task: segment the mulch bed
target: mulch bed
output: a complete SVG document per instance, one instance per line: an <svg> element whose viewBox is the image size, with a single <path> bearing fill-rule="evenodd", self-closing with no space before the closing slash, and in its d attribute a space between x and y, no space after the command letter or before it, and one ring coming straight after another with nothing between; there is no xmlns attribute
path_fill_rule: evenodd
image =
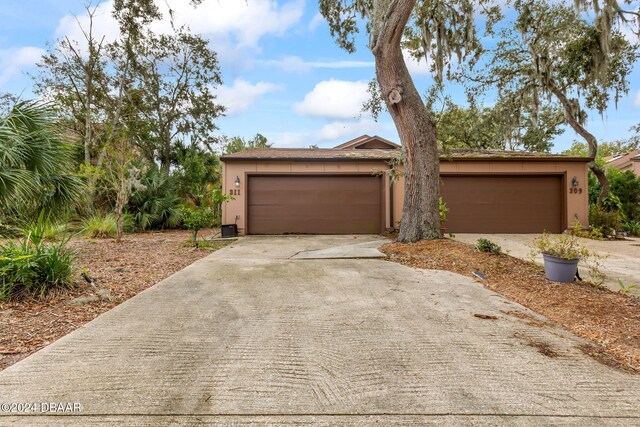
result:
<svg viewBox="0 0 640 427"><path fill-rule="evenodd" d="M190 237L189 231L167 231L125 235L122 240L74 238L68 243L77 253L77 285L71 288L54 291L43 297L24 297L6 302L0 302L0 371L65 335L158 282L228 243L224 241L215 241L211 248L195 250L184 245ZM82 297L98 300L78 305L69 305L73 300ZM84 281L80 275L84 270L93 281L93 286ZM214 233L206 229L200 236L209 236Z"/></svg>
<svg viewBox="0 0 640 427"><path fill-rule="evenodd" d="M622 295L586 282L558 283L547 280L541 266L503 254L498 255L477 251L473 246L447 239L431 241L422 241L412 244L388 243L380 249L389 256L389 260L417 268L446 270L472 277L486 287L542 315L580 337L584 338L592 343L581 347L583 352L608 365L631 372L640 373L640 301L634 297ZM480 280L471 274L473 270L486 276L488 280Z"/></svg>

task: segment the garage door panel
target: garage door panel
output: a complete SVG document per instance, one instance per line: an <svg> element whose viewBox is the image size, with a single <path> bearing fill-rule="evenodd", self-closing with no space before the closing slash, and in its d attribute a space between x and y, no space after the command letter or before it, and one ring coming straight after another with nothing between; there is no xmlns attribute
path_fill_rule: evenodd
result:
<svg viewBox="0 0 640 427"><path fill-rule="evenodd" d="M470 176L452 176L444 175L442 181L442 196L449 209L447 226L447 231L461 233L538 233L544 231L559 233L562 229L562 216L563 208L561 176L542 176L534 175L512 176L490 176L486 175Z"/></svg>
<svg viewBox="0 0 640 427"><path fill-rule="evenodd" d="M355 175L347 175L301 176L290 175L286 176L249 176L248 221L250 234L312 233L317 234L364 234L379 233L381 229L381 209L382 197L380 177Z"/></svg>

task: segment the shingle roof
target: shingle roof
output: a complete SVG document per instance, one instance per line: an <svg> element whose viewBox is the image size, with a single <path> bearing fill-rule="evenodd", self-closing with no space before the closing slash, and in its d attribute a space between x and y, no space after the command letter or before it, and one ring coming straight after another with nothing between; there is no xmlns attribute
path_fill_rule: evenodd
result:
<svg viewBox="0 0 640 427"><path fill-rule="evenodd" d="M261 160L304 161L344 161L389 160L397 156L399 150L367 149L283 148L256 148L222 156L221 161ZM556 154L516 151L490 150L457 149L439 153L442 161L451 160L480 160L527 161L564 161L587 162L591 159L584 157L568 156Z"/></svg>
<svg viewBox="0 0 640 427"><path fill-rule="evenodd" d="M386 144L391 148L400 148L401 146L393 142L381 137L377 136L370 136L365 134L359 137L346 142L335 147L335 149L346 149L355 148L373 141L377 141Z"/></svg>
<svg viewBox="0 0 640 427"><path fill-rule="evenodd" d="M229 160L241 160L245 159L258 160L315 160L326 160L345 159L349 160L356 159L372 159L387 160L392 158L397 154L397 150L371 149L348 149L302 148L255 148L227 155L221 157L222 161Z"/></svg>

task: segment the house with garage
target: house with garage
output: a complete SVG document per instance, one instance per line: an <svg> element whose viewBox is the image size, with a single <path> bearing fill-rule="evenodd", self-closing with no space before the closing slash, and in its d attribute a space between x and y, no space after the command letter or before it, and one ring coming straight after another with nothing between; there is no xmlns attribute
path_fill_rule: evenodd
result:
<svg viewBox="0 0 640 427"><path fill-rule="evenodd" d="M401 149L399 145L380 137L364 135L333 148L258 148L222 156L222 189L234 199L223 205L223 224L236 224L241 234L366 234L397 228L402 215L404 185L403 176L392 177L388 172ZM449 209L446 229L453 233L519 233L562 232L576 220L588 225L587 158L541 153L489 150L452 150L440 155L441 194Z"/></svg>

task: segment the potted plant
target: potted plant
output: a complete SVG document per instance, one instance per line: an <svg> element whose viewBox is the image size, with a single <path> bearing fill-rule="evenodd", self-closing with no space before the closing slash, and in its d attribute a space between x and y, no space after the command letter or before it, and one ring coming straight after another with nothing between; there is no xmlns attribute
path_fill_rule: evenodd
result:
<svg viewBox="0 0 640 427"><path fill-rule="evenodd" d="M445 223L447 220L447 214L449 210L446 205L446 204L443 200L441 196L439 199L439 211L441 223L441 231L443 235L445 234L446 230Z"/></svg>
<svg viewBox="0 0 640 427"><path fill-rule="evenodd" d="M572 282L576 276L578 263L582 259L590 258L591 254L590 251L580 244L577 237L570 234L564 234L557 236L553 236L545 232L543 235L533 240L531 246L535 253L542 253L544 261L544 268L546 277L550 280L560 282Z"/></svg>

